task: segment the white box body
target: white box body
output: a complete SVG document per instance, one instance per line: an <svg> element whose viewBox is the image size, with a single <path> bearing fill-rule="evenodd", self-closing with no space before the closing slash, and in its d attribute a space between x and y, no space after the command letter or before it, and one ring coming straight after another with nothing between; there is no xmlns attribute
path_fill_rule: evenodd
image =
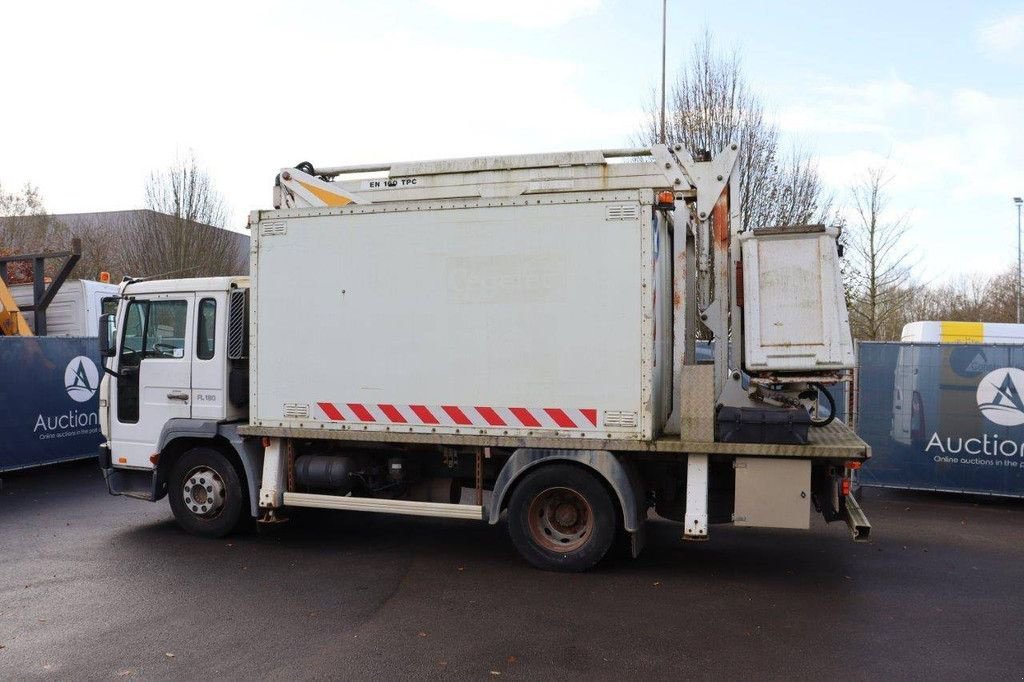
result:
<svg viewBox="0 0 1024 682"><path fill-rule="evenodd" d="M813 231L785 231L760 234L755 230L740 235L743 263L744 362L747 372L779 372L810 373L853 368L855 358L836 245L838 231L832 227Z"/></svg>
<svg viewBox="0 0 1024 682"><path fill-rule="evenodd" d="M648 439L667 414L671 380L671 306L653 304L672 300L670 279L654 275L667 267L671 254L665 230L652 219L650 190L563 197L377 204L328 209L263 212L253 230L251 349L251 421L254 425L409 432Z"/></svg>
<svg viewBox="0 0 1024 682"><path fill-rule="evenodd" d="M46 310L47 336L78 337L90 337L98 335L98 319L101 312L101 301L105 297L118 295L118 285L88 280L67 280L57 292ZM10 290L16 303L21 307L33 304L33 284L11 285ZM33 311L23 313L30 328L35 332L35 317Z"/></svg>

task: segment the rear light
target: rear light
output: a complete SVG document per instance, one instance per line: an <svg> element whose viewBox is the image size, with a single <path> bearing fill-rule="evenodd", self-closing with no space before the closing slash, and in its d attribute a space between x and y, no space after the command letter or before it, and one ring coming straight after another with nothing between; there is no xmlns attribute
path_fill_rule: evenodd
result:
<svg viewBox="0 0 1024 682"><path fill-rule="evenodd" d="M675 206L675 199L673 191L669 190L661 191L657 196L657 208L665 210L673 210Z"/></svg>
<svg viewBox="0 0 1024 682"><path fill-rule="evenodd" d="M847 478L843 478L841 481L841 494L844 496L849 496L851 491L851 479Z"/></svg>
<svg viewBox="0 0 1024 682"><path fill-rule="evenodd" d="M919 393L915 390L912 395L911 406L911 438L915 441L922 441L925 437L925 423L923 411L923 402Z"/></svg>
<svg viewBox="0 0 1024 682"><path fill-rule="evenodd" d="M863 462L857 461L847 461L845 464L846 469L851 470L855 470L861 468Z"/></svg>

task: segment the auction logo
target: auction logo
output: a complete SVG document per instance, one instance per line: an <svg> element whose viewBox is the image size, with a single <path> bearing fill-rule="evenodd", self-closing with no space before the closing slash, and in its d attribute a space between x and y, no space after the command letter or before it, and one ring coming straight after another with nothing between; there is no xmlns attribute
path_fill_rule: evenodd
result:
<svg viewBox="0 0 1024 682"><path fill-rule="evenodd" d="M64 376L64 383L68 396L77 402L86 402L94 396L99 386L99 374L95 363L87 356L77 356L68 363Z"/></svg>
<svg viewBox="0 0 1024 682"><path fill-rule="evenodd" d="M1016 426L1024 424L1024 405L1019 388L1024 386L1024 370L1013 368L1000 368L989 373L980 381L976 396L978 406L984 416L993 423L1004 426Z"/></svg>

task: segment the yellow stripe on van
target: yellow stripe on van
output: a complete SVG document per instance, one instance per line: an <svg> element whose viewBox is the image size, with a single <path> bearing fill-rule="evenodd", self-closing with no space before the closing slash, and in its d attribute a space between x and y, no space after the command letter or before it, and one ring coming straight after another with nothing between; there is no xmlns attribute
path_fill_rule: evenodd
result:
<svg viewBox="0 0 1024 682"><path fill-rule="evenodd" d="M982 343L984 338L984 323L978 322L958 322L942 321L941 326L940 337L939 341L942 343Z"/></svg>
<svg viewBox="0 0 1024 682"><path fill-rule="evenodd" d="M309 191L328 206L333 207L344 206L353 202L349 198L329 191L324 189L298 180L296 182Z"/></svg>

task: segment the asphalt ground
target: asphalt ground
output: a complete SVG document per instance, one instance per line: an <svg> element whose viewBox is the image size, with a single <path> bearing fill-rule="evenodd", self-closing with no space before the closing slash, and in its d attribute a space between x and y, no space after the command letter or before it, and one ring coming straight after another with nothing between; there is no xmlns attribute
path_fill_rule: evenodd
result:
<svg viewBox="0 0 1024 682"><path fill-rule="evenodd" d="M810 679L1024 679L1024 502L867 489L862 504L875 527L871 544L852 544L843 525L816 522L809 532L713 527L709 543L681 543L678 524L653 522L644 554L635 561L620 551L587 574L549 574L532 569L514 553L504 525L326 511L305 512L272 535L245 533L214 541L187 536L174 525L166 500L156 504L108 496L94 463L85 462L5 475L0 497L0 679L212 679L219 678L458 679L763 678Z"/></svg>

